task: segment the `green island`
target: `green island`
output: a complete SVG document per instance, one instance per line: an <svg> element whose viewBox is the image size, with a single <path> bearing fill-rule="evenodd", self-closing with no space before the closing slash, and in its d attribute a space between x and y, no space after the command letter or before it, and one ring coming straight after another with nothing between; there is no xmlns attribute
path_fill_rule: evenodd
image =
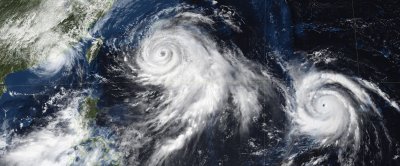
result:
<svg viewBox="0 0 400 166"><path fill-rule="evenodd" d="M81 155L78 156L84 156L89 154L87 153L92 146L99 148L100 146L103 153L101 153L101 157L100 157L102 161L107 161L107 164L111 166L119 166L121 165L120 154L116 153L118 154L113 153L111 148L103 137L98 136L96 137L91 137L84 140L78 145L73 148ZM99 161L99 163L94 164L96 165L100 165L101 162Z"/></svg>
<svg viewBox="0 0 400 166"><path fill-rule="evenodd" d="M86 54L86 59L88 63L90 63L95 59L99 52L101 47L103 44L103 40L99 38L100 39L97 39L92 42L90 47Z"/></svg>
<svg viewBox="0 0 400 166"><path fill-rule="evenodd" d="M85 118L89 119L90 120L95 119L100 110L97 107L98 99L95 99L88 97L83 104L83 109Z"/></svg>
<svg viewBox="0 0 400 166"><path fill-rule="evenodd" d="M93 146L97 147L101 147L103 153L102 154L101 159L109 162L108 164L113 166L117 166L121 165L120 160L120 154L118 154L112 155L111 149L110 147L104 138L100 136L93 136L83 140L77 145L73 148L81 155L79 156L83 156L87 155L88 149L86 148L89 148ZM97 108L98 99L90 97L87 97L83 102L81 106L82 114L84 118L83 120L85 125L85 127L89 127L90 123L94 122L94 121L98 114L101 110Z"/></svg>

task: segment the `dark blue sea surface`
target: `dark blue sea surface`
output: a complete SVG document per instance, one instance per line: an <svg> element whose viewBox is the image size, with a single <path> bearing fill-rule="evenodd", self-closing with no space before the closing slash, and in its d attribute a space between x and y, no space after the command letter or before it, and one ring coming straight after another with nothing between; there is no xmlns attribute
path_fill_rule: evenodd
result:
<svg viewBox="0 0 400 166"><path fill-rule="evenodd" d="M127 73L136 75L124 61L131 61L140 47L141 42L149 31L149 27L156 21L175 17L180 13L189 12L212 16L216 10L234 13L231 19L239 22L241 31L236 31L221 18L215 16L213 26L199 25L221 45L236 45L248 60L269 69L269 73L292 90L295 77L289 74L288 63L302 64L295 67L301 70L319 70L336 72L353 77L358 77L377 84L392 99L398 102L400 98L400 89L399 84L383 82L400 82L399 59L400 55L399 46L400 35L397 31L399 23L398 14L400 10L386 4L398 2L364 1L354 1L355 9L354 14L350 1L310 1L256 0L247 1L241 0L218 0L216 4L211 1L192 0L188 1L178 0L117 0L109 11L94 24L90 31L93 39L83 39L71 49L74 59L71 67L62 68L57 74L46 76L37 75L32 69L11 73L5 79L7 90L0 98L0 121L2 125L0 132L6 134L7 143L12 143L13 138L30 133L34 129L49 124L49 117L55 116L59 107L46 104L52 96L65 91L82 91L84 96L98 99L97 108L101 111L96 115L95 122L90 124L93 130L99 127L111 132L106 135L117 142L114 148L118 151L129 150L123 157L123 165L138 165L147 164L151 156L158 151L154 147L163 136L155 133L154 138L139 148L118 148L118 141L127 134L124 130L132 123L140 123L149 117L142 109L132 105L133 100L142 100L140 94L149 91L154 92L148 95L148 103L160 96L163 88L155 86L144 86L136 82L132 82ZM337 148L333 146L317 148L312 138L304 136L292 138L288 135L292 124L286 112L281 109L285 102L285 95L277 95L274 103L268 102L262 103L262 110L258 119L252 124L247 136L243 136L234 130L239 124L234 119L234 113L228 111L228 120L217 122L212 125L207 125L205 130L195 139L188 142L187 147L172 154L170 160L165 161L163 165L300 165L313 161L315 157L326 156L322 162L316 165L342 165ZM377 127L366 122L363 127L367 133L362 134L362 140L377 140L379 145L365 145L370 152L361 152L349 157L355 158L349 165L371 164L376 165L400 165L400 158L393 158L399 151L398 142L400 135L398 131L400 114L385 101L376 99L383 114L370 119ZM94 39L102 39L103 43L93 61L88 62L85 57L91 46ZM380 148L381 157L375 157L373 151ZM105 136L101 131L94 131L92 136ZM138 156L132 161L133 151L138 152ZM335 59L332 63L325 62L328 58ZM221 132L220 126L228 126ZM378 126L385 126L382 131ZM316 56L319 52L324 55ZM376 127L380 129L369 130ZM47 111L42 111L45 106Z"/></svg>

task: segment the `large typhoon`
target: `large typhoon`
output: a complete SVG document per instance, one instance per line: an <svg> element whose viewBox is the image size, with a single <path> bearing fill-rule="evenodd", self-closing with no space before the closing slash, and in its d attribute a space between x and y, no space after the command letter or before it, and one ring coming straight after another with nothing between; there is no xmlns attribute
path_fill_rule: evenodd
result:
<svg viewBox="0 0 400 166"><path fill-rule="evenodd" d="M260 70L257 64L250 65L236 46L229 43L218 43L200 26L207 26L212 27L214 21L207 17L193 13L182 13L167 20L157 20L146 34L141 45L134 58L139 71L135 79L145 85L148 84L162 86L163 94L154 102L161 102L153 116L147 121L153 130L167 136L166 131L179 135L157 142L157 149L150 161L151 165L162 163L169 154L184 147L188 140L200 135L207 125L211 125L223 114L230 101L234 106L234 115L240 125L239 129L241 133L246 133L254 118L258 118L262 107L259 101L262 93L275 94L271 87L271 81L265 71Z"/></svg>
<svg viewBox="0 0 400 166"><path fill-rule="evenodd" d="M242 6L229 6L229 2L206 1L199 3L141 1L119 0L112 5L111 1L44 1L34 1L37 7L6 19L0 18L0 47L5 53L1 58L0 66L7 68L7 72L0 71L0 83L9 72L29 68L27 83L48 79L45 83L36 86L48 86L52 88L28 92L22 88L9 88L0 100L0 110L3 111L0 148L1 152L0 164L19 165L212 165L220 164L280 165L315 165L335 162L342 165L366 164L368 158L377 162L386 160L385 155L398 156L397 140L392 138L383 120L383 111L400 111L398 104L377 85L359 77L319 69L314 66L314 59L307 60L289 55L281 55L286 51L276 50L266 53L267 39L259 34L268 33L266 25L256 21L259 17L246 15L246 11L240 12ZM16 106L14 100L35 103L35 107ZM251 10L261 8L252 1ZM375 149L378 155L373 155L369 149ZM18 112L24 109L35 113ZM13 69L13 64L21 66ZM14 83L10 76L10 84ZM110 11L104 15L110 6Z"/></svg>

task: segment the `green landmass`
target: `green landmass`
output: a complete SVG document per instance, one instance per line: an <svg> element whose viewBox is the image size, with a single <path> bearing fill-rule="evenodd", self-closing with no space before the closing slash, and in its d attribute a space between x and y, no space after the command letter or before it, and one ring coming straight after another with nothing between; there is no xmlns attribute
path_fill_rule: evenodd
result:
<svg viewBox="0 0 400 166"><path fill-rule="evenodd" d="M121 154L117 152L113 151L109 145L109 142L101 136L94 136L92 135L87 138L82 140L80 143L75 146L74 147L75 151L80 155L77 156L84 156L89 155L88 152L90 152L92 148L100 149L100 155L98 163L93 164L96 165L101 165L101 163L112 166L120 166L121 164L120 160ZM83 119L83 123L84 127L89 129L93 121L99 113L100 109L97 108L97 104L99 100L91 97L87 97L82 104L81 107ZM71 163L73 163L74 159L73 157Z"/></svg>
<svg viewBox="0 0 400 166"><path fill-rule="evenodd" d="M3 25L8 19L20 17L27 11L40 5L41 0L0 0L0 25ZM22 59L17 59L9 60L8 57L14 56L6 54L15 54L15 52L9 52L7 49L7 45L4 45L0 39L0 83L2 86L0 86L0 96L6 91L6 87L4 85L3 87L5 77L10 73L21 70L25 69L29 66L27 61Z"/></svg>
<svg viewBox="0 0 400 166"><path fill-rule="evenodd" d="M98 54L98 51L99 53L101 47L103 44L103 40L101 39L95 39L97 40L93 41L91 46L87 52L86 54L86 58L89 64L90 62L91 64L91 61L95 59Z"/></svg>
<svg viewBox="0 0 400 166"><path fill-rule="evenodd" d="M111 148L108 144L102 137L98 136L96 137L91 137L82 141L79 145L75 146L74 149L77 150L80 155L78 156L83 156L88 155L87 153L92 147L101 148L101 155L99 162L93 165L102 165L99 163L107 163L107 165L114 166L119 166L121 165L120 154L117 152L111 152Z"/></svg>
<svg viewBox="0 0 400 166"><path fill-rule="evenodd" d="M84 113L85 118L90 119L95 119L100 110L97 107L98 99L94 99L89 97L85 100L84 106L83 104L83 107L85 114Z"/></svg>
<svg viewBox="0 0 400 166"><path fill-rule="evenodd" d="M54 29L59 30L64 33L69 33L75 38L80 38L81 33L79 32L87 30L93 27L98 18L103 17L106 11L106 10L99 9L94 13L87 13L83 11L87 10L82 6L80 5L76 2L72 2L72 10L73 12L56 27ZM110 7L113 1L109 1L106 3L108 3ZM90 20L91 15L94 15L94 19Z"/></svg>
<svg viewBox="0 0 400 166"><path fill-rule="evenodd" d="M18 71L27 69L36 63L37 58L26 58L32 55L43 54L35 52L35 48L30 48L31 43L26 43L25 45L18 47L13 47L11 42L7 40L2 40L0 37L0 84L4 84L4 78L9 74ZM91 13L86 12L85 7L79 4L79 1L71 1L72 5L72 13L55 27L51 30L59 33L66 34L71 37L76 39L77 43L82 36L82 32L84 32L91 28L99 18L103 16L107 10L107 8L100 8ZM36 10L42 2L42 0L0 0L0 26L4 26L11 21L27 17L32 13L29 12ZM99 43L101 46L102 42L100 41L92 44L92 48L88 52L87 57L89 62L94 59L99 49ZM0 86L0 96L5 92L5 86ZM113 0L106 1L106 6L110 7L113 1ZM71 45L76 44L72 41Z"/></svg>

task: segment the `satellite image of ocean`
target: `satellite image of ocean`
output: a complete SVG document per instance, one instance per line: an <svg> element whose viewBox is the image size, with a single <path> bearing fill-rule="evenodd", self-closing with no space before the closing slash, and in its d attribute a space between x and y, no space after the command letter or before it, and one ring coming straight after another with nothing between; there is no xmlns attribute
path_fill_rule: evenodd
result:
<svg viewBox="0 0 400 166"><path fill-rule="evenodd" d="M0 166L277 166L400 166L400 0L0 0Z"/></svg>

